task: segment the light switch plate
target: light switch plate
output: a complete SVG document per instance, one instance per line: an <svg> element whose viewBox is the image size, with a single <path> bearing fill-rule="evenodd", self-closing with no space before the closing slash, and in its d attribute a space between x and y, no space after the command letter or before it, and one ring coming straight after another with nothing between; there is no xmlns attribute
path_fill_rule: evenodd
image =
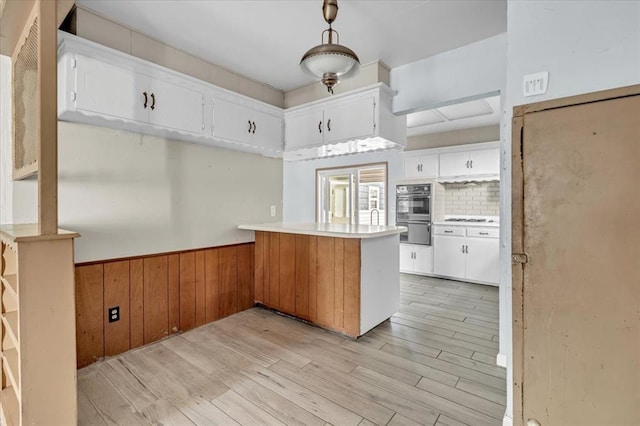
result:
<svg viewBox="0 0 640 426"><path fill-rule="evenodd" d="M271 217L275 217L276 215L276 206L272 205L270 209L270 211Z"/></svg>
<svg viewBox="0 0 640 426"><path fill-rule="evenodd" d="M547 90L549 81L549 72L546 71L533 74L525 75L523 79L523 95L526 97L544 94Z"/></svg>

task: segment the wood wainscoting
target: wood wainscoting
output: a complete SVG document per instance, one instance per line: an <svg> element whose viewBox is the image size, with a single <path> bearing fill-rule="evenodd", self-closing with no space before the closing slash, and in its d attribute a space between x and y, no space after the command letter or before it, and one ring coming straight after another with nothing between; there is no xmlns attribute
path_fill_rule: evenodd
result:
<svg viewBox="0 0 640 426"><path fill-rule="evenodd" d="M356 338L360 333L360 270L361 266L360 239L352 239L256 231L255 278L255 301L266 306Z"/></svg>
<svg viewBox="0 0 640 426"><path fill-rule="evenodd" d="M171 253L76 265L75 277L76 293L76 332L78 369L107 356L112 356L155 341L168 335L194 328L252 307L254 303L254 243ZM113 307L120 307L120 321L110 322L108 310Z"/></svg>

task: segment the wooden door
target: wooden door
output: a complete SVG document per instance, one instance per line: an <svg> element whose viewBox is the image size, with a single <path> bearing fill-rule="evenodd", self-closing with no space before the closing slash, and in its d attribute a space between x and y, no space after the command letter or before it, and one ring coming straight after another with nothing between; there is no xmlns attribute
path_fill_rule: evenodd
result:
<svg viewBox="0 0 640 426"><path fill-rule="evenodd" d="M640 215L640 85L630 88L550 102L539 107L526 106L514 113L513 245L514 261L523 250L528 259L524 264L515 263L513 268L514 372L514 424L526 424L533 418L542 425L639 425L640 420L640 228L637 222Z"/></svg>

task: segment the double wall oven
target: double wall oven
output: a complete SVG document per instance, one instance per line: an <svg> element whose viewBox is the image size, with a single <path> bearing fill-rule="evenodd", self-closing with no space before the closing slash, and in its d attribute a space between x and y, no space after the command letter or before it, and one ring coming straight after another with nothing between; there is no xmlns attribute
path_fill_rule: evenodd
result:
<svg viewBox="0 0 640 426"><path fill-rule="evenodd" d="M431 245L431 212L432 208L431 197L431 184L409 184L396 186L396 225L408 227L408 231L400 235L400 242L414 244Z"/></svg>

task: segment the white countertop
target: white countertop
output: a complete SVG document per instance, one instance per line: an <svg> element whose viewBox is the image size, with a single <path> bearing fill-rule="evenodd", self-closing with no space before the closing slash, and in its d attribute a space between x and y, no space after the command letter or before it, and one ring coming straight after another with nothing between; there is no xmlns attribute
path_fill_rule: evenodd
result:
<svg viewBox="0 0 640 426"><path fill-rule="evenodd" d="M440 226L451 226L472 227L488 227L499 228L500 224L499 222L466 222L442 221L434 222L433 225Z"/></svg>
<svg viewBox="0 0 640 426"><path fill-rule="evenodd" d="M359 225L337 224L303 223L283 223L246 224L238 226L238 229L258 231L287 233L320 236L347 238L374 238L402 233L406 231L407 227L397 226L381 226Z"/></svg>

